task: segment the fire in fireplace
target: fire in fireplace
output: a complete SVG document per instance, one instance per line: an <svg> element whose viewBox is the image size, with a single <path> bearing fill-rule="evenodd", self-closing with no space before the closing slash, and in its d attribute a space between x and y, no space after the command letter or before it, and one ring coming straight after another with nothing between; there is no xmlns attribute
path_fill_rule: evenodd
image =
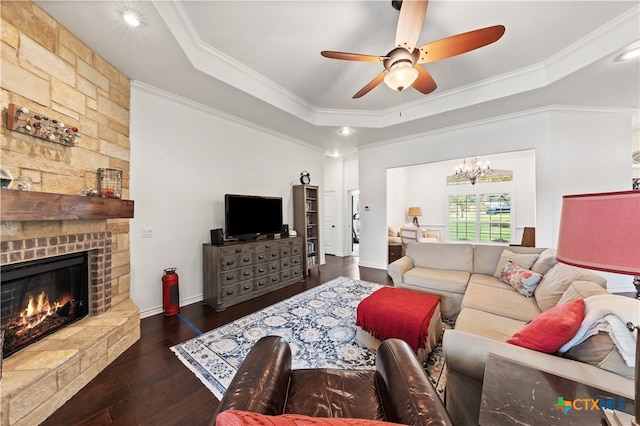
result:
<svg viewBox="0 0 640 426"><path fill-rule="evenodd" d="M3 345L3 358L66 325L86 316L88 312L88 273L87 252L71 254L2 266L0 279L1 303L1 326L5 333Z"/></svg>

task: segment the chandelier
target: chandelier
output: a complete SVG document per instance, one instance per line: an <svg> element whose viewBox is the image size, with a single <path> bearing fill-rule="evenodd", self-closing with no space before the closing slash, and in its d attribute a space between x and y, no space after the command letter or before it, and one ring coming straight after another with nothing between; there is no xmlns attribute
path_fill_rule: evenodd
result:
<svg viewBox="0 0 640 426"><path fill-rule="evenodd" d="M465 159L461 165L455 167L455 173L453 176L454 179L469 180L474 186L478 178L482 177L486 177L487 175L491 175L494 171L490 166L488 161L483 163L476 157L469 161L468 163Z"/></svg>

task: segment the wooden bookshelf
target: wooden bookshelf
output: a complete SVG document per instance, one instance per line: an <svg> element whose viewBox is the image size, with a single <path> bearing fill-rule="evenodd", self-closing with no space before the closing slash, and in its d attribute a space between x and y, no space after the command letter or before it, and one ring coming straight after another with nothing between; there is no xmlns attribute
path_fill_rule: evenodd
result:
<svg viewBox="0 0 640 426"><path fill-rule="evenodd" d="M303 238L303 256L305 275L309 274L314 270L318 269L320 265L320 248L321 241L320 236L321 232L319 218L319 190L318 186L308 185L297 185L293 187L294 211L294 228L297 234Z"/></svg>

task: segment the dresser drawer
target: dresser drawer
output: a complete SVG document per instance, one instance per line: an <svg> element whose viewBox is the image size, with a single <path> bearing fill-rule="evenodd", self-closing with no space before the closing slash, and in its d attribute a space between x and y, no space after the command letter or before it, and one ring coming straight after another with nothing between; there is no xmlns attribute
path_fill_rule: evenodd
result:
<svg viewBox="0 0 640 426"><path fill-rule="evenodd" d="M241 282L248 280L252 280L254 277L254 268L251 266L247 267L246 267L239 269L239 273L238 280Z"/></svg>
<svg viewBox="0 0 640 426"><path fill-rule="evenodd" d="M254 288L254 283L252 279L251 281L247 281L239 283L237 286L237 295L239 296L250 293L252 292Z"/></svg>
<svg viewBox="0 0 640 426"><path fill-rule="evenodd" d="M225 286L237 283L238 281L238 273L237 269L232 271L222 271L221 274L221 282L222 286Z"/></svg>
<svg viewBox="0 0 640 426"><path fill-rule="evenodd" d="M222 286L220 293L220 301L223 302L235 298L238 294L237 295L238 290L236 285L231 285L223 287Z"/></svg>
<svg viewBox="0 0 640 426"><path fill-rule="evenodd" d="M282 258L287 257L291 257L293 253L293 247L287 246L283 247L281 247L280 252L281 259Z"/></svg>
<svg viewBox="0 0 640 426"><path fill-rule="evenodd" d="M281 271L280 276L281 281L287 281L293 278L293 271L292 269L289 269Z"/></svg>
<svg viewBox="0 0 640 426"><path fill-rule="evenodd" d="M238 256L238 264L240 267L252 265L254 260L254 258L253 253L249 252L245 253L243 253L239 255Z"/></svg>
<svg viewBox="0 0 640 426"><path fill-rule="evenodd" d="M272 261L274 262L270 262L268 266L269 273L272 273L279 272L280 268L280 262L278 261Z"/></svg>
<svg viewBox="0 0 640 426"><path fill-rule="evenodd" d="M270 286L278 284L280 281L280 275L279 273L275 273L267 276L268 281L267 285Z"/></svg>
<svg viewBox="0 0 640 426"><path fill-rule="evenodd" d="M232 269L236 269L238 266L238 256L234 254L230 255L222 256L221 261L221 270L223 271L227 271Z"/></svg>
<svg viewBox="0 0 640 426"><path fill-rule="evenodd" d="M291 268L293 266L292 263L291 258L285 258L287 259L282 259L280 262L280 269L283 270Z"/></svg>
<svg viewBox="0 0 640 426"><path fill-rule="evenodd" d="M254 289L257 291L261 290L265 288L269 285L269 280L268 276L263 276L256 278L254 281Z"/></svg>
<svg viewBox="0 0 640 426"><path fill-rule="evenodd" d="M236 255L249 253L254 251L254 246L250 244L246 244L244 245L236 245L232 246L224 247L221 249L221 253L223 257L229 255Z"/></svg>
<svg viewBox="0 0 640 426"><path fill-rule="evenodd" d="M263 276L269 273L270 273L269 265L265 263L264 264L256 265L254 268L254 276L257 277Z"/></svg>
<svg viewBox="0 0 640 426"><path fill-rule="evenodd" d="M279 247L279 243L275 240L270 241L261 242L253 244L256 251L263 250L264 250L268 251L272 249L276 249Z"/></svg>
<svg viewBox="0 0 640 426"><path fill-rule="evenodd" d="M269 259L268 255L268 251L264 250L260 250L262 251L256 251L254 254L254 263L257 264L261 264L267 262Z"/></svg>
<svg viewBox="0 0 640 426"><path fill-rule="evenodd" d="M268 259L272 261L280 258L280 250L278 249L270 249L268 253Z"/></svg>

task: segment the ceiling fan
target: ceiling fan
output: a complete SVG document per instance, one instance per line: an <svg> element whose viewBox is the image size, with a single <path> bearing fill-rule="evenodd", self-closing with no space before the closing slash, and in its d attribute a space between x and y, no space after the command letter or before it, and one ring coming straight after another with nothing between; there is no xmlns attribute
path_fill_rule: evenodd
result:
<svg viewBox="0 0 640 426"><path fill-rule="evenodd" d="M335 59L368 62L382 62L385 69L353 96L354 100L361 97L384 81L390 88L401 91L407 87L412 86L423 94L428 94L435 90L437 86L431 75L420 64L438 61L444 59L465 53L492 43L500 39L505 31L505 27L501 25L492 26L455 35L417 47L416 46L425 18L428 0L406 0L402 1L392 1L392 6L400 11L396 34L396 47L384 56L377 56L331 51L321 51L322 56Z"/></svg>

